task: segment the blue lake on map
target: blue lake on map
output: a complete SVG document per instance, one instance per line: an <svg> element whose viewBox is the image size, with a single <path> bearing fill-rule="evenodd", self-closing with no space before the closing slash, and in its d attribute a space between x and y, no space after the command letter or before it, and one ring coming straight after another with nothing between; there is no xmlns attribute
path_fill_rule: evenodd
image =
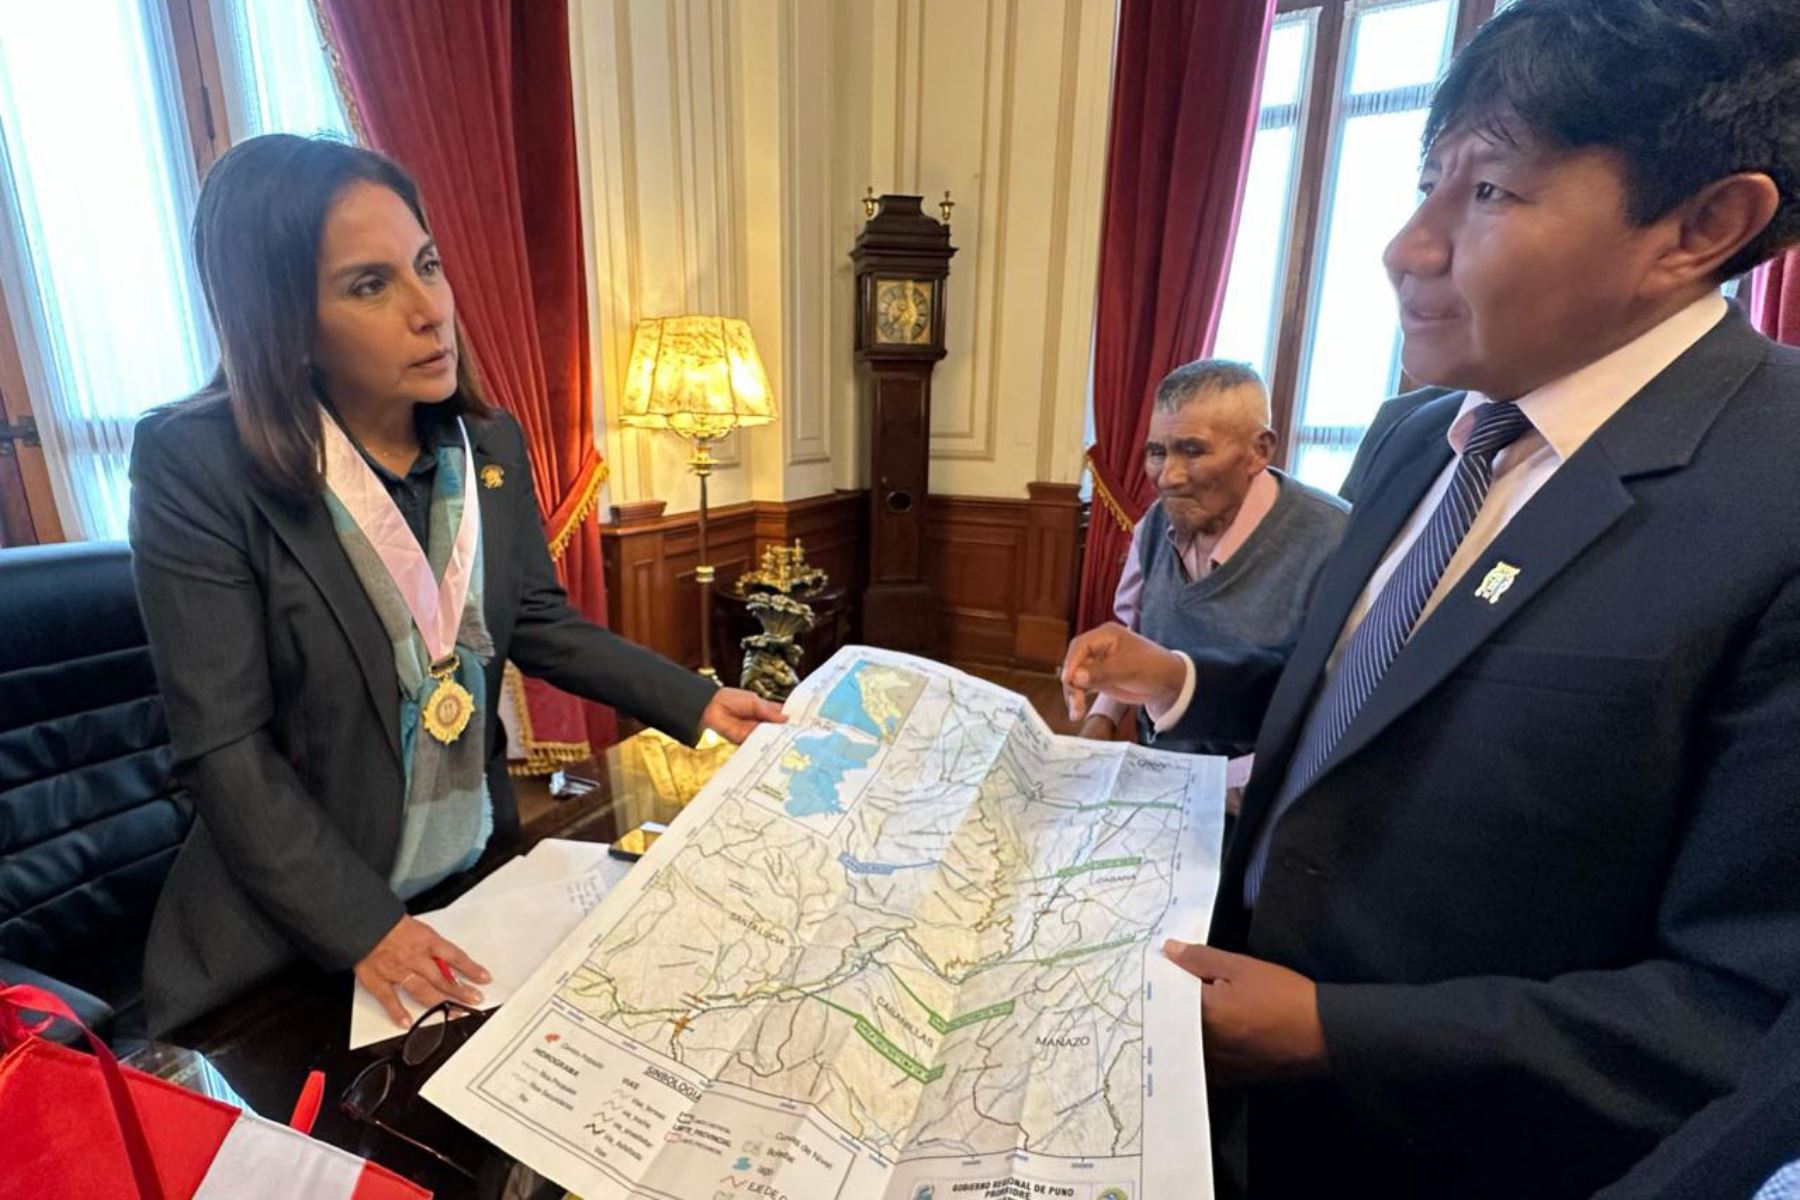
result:
<svg viewBox="0 0 1800 1200"><path fill-rule="evenodd" d="M899 724L900 714L893 714L883 722L870 714L864 701L860 678L869 665L865 663L858 666L829 692L820 709L820 715L836 723L858 729L878 738L890 738Z"/></svg>
<svg viewBox="0 0 1800 1200"><path fill-rule="evenodd" d="M800 817L834 814L843 811L837 799L839 788L846 773L866 765L878 749L877 745L854 741L836 732L798 737L791 749L807 758L807 764L789 776L789 794L785 808L790 815Z"/></svg>

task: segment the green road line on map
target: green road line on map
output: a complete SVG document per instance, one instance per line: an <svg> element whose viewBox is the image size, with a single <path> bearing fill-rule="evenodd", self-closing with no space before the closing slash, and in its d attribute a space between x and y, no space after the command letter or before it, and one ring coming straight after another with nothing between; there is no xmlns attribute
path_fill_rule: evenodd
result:
<svg viewBox="0 0 1800 1200"><path fill-rule="evenodd" d="M911 1056L892 1043L866 1020L858 1017L854 1026L856 1032L886 1059L916 1081L929 1084L942 1076L944 1068L939 1066L928 1069Z"/></svg>
<svg viewBox="0 0 1800 1200"><path fill-rule="evenodd" d="M943 1066L927 1068L903 1050L893 1044L861 1014L812 993L806 993L811 998L853 1019L855 1031L878 1052L915 1081L929 1084L942 1076Z"/></svg>
<svg viewBox="0 0 1800 1200"><path fill-rule="evenodd" d="M816 994L804 991L802 994L852 1018L859 1023L865 1022L863 1015Z"/></svg>
<svg viewBox="0 0 1800 1200"><path fill-rule="evenodd" d="M927 1005L904 981L899 975L890 968L894 980L907 995L925 1012L929 1024L938 1034L947 1034L963 1027L999 1017L1012 1015L1016 1003L1010 999L947 1020Z"/></svg>
<svg viewBox="0 0 1800 1200"><path fill-rule="evenodd" d="M1063 868L1055 872L1055 877L1064 879L1086 873L1117 868L1140 866L1144 860L1141 855L1095 860Z"/></svg>
<svg viewBox="0 0 1800 1200"><path fill-rule="evenodd" d="M1040 800L1036 802L1055 809L1076 813L1086 813L1112 809L1158 809L1172 811L1181 811L1182 805L1170 802L1107 800L1090 804L1060 804L1049 801Z"/></svg>
<svg viewBox="0 0 1800 1200"><path fill-rule="evenodd" d="M1010 1015L1014 1012L1015 1003L1011 998L968 1013L962 1014L947 1022L934 1013L929 1015L929 1022L934 1030L940 1034L947 1034L963 1027L996 1018Z"/></svg>
<svg viewBox="0 0 1800 1200"><path fill-rule="evenodd" d="M1049 957L1036 960L1041 965L1054 965L1067 960L1135 944L1142 940L1138 938L1122 938L1114 941L1087 947L1079 947L1057 953Z"/></svg>
<svg viewBox="0 0 1800 1200"><path fill-rule="evenodd" d="M929 1023L935 1028L943 1022L943 1018L921 999L905 982L895 970L889 966L888 971L894 980L909 997L926 1013Z"/></svg>

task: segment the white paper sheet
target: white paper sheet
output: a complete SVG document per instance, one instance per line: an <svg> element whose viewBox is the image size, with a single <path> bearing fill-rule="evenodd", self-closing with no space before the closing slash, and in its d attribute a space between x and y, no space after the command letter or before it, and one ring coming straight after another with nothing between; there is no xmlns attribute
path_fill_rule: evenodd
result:
<svg viewBox="0 0 1800 1200"><path fill-rule="evenodd" d="M545 839L534 846L529 853L511 859L455 900L448 908L456 908L536 885L560 881L589 871L603 864L617 863L620 878L630 865L608 857L608 843L579 842L561 839Z"/></svg>
<svg viewBox="0 0 1800 1200"><path fill-rule="evenodd" d="M441 936L454 943L491 973L492 981L480 986L485 1010L504 1004L633 865L607 857L604 843L540 842L530 855L510 861L449 907L417 915ZM355 1049L403 1035L371 992L358 984L353 995L348 1046ZM409 1011L416 1017L423 1008L404 996Z"/></svg>

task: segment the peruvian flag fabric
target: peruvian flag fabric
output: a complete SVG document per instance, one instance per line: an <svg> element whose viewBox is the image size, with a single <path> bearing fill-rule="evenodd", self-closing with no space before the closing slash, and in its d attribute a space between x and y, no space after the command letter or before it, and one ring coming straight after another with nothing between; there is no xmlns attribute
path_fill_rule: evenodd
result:
<svg viewBox="0 0 1800 1200"><path fill-rule="evenodd" d="M431 1193L378 1166L286 1127L150 1076L39 1038L15 1039L0 1063L0 1200L242 1200L429 1200ZM114 1098L126 1094L142 1136L135 1139Z"/></svg>
<svg viewBox="0 0 1800 1200"><path fill-rule="evenodd" d="M254 1194L263 1200L407 1200L431 1195L380 1167L279 1124L240 1112L210 1163L193 1200L237 1200Z"/></svg>

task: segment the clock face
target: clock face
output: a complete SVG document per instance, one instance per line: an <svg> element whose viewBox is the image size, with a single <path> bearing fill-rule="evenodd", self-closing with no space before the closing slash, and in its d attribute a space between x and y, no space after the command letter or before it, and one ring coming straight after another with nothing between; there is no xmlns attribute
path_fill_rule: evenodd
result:
<svg viewBox="0 0 1800 1200"><path fill-rule="evenodd" d="M931 284L927 281L877 279L875 283L874 310L874 340L876 344L899 345L929 345L931 318Z"/></svg>

